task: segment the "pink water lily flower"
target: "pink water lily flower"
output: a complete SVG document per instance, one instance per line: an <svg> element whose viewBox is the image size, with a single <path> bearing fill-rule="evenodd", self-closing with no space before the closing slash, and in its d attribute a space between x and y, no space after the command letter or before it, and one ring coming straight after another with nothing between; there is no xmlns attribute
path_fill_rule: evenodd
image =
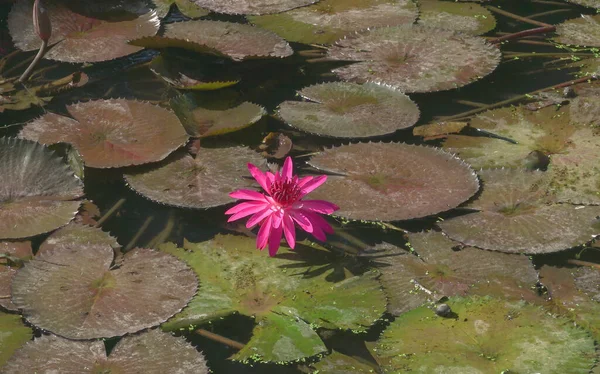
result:
<svg viewBox="0 0 600 374"><path fill-rule="evenodd" d="M339 209L335 204L321 200L302 200L303 197L324 183L328 177L324 175L316 177L310 176L300 178L292 173L292 158L287 157L280 172L273 173L269 172L263 173L255 165L248 163L248 170L264 190L266 194L251 190L241 189L230 193L231 198L250 200L236 205L224 213L230 215L228 222L237 220L252 215L246 224L246 228L252 228L256 225L260 225L257 238L257 248L263 250L268 244L270 256L274 256L277 252L283 234L290 248L295 248L296 237L295 224L321 241L326 241L326 233L333 234L333 229L329 224L320 214L330 214Z"/></svg>

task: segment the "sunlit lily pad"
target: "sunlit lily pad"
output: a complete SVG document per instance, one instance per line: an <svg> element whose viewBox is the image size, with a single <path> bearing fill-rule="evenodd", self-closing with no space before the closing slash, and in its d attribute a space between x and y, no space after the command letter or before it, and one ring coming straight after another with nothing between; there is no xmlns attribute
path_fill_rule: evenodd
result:
<svg viewBox="0 0 600 374"><path fill-rule="evenodd" d="M57 43L44 57L51 59L69 62L95 62L109 60L128 55L141 50L141 48L127 44L128 40L155 35L159 28L160 23L156 13L152 11L130 20L109 21L73 12L65 2L57 0L45 0L44 4L51 21L52 33L49 43L53 44ZM28 51L38 49L41 43L32 23L31 14L34 0L16 1L8 18L9 29L15 45L22 50Z"/></svg>
<svg viewBox="0 0 600 374"><path fill-rule="evenodd" d="M428 307L421 307L398 317L384 332L373 353L385 372L462 373L573 373L588 373L595 361L595 349L593 340L585 331L574 326L567 319L551 317L541 308L520 302L508 302L499 299L485 298L453 298L447 303L458 318L438 318Z"/></svg>
<svg viewBox="0 0 600 374"><path fill-rule="evenodd" d="M164 108L144 102L120 99L98 100L78 103L67 106L68 111L74 119L52 113L48 113L28 124L21 131L18 136L45 144L64 142L70 143L77 148L87 166L99 168L121 167L159 161L163 159L174 150L187 142L188 137L177 116Z"/></svg>
<svg viewBox="0 0 600 374"><path fill-rule="evenodd" d="M457 32L416 25L379 28L358 33L340 40L330 48L328 55L332 60L353 61L357 62L333 70L341 79L359 83L373 81L388 84L406 92L427 92L445 90L461 87L491 73L500 62L500 50L480 37L470 36Z"/></svg>
<svg viewBox="0 0 600 374"><path fill-rule="evenodd" d="M263 14L278 13L299 7L302 7L316 2L320 0L280 0L276 1L270 0L191 0L199 6L215 12L231 14Z"/></svg>
<svg viewBox="0 0 600 374"><path fill-rule="evenodd" d="M152 0L152 1L156 7L156 11L159 17L164 18L168 13L172 5L176 5L180 12L187 16L191 18L199 18L208 15L209 11L198 6L190 0Z"/></svg>
<svg viewBox="0 0 600 374"><path fill-rule="evenodd" d="M3 373L6 373L4 365L16 351L28 342L33 336L31 327L27 327L23 324L21 316L19 315L0 312L0 347L3 347L0 351L0 367Z"/></svg>
<svg viewBox="0 0 600 374"><path fill-rule="evenodd" d="M136 374L149 373L177 373L192 372L200 374L208 374L209 370L203 355L183 339L155 330L151 330L137 335L129 335L120 340L107 357L104 341L74 341L51 335L38 338L28 343L15 354L4 368L3 372L7 374L28 373L128 373Z"/></svg>
<svg viewBox="0 0 600 374"><path fill-rule="evenodd" d="M376 27L395 26L413 23L417 16L417 8L413 0L323 0L313 5L299 8L282 13L269 15L247 17L252 23L274 32L289 41L311 44L330 44L353 31Z"/></svg>
<svg viewBox="0 0 600 374"><path fill-rule="evenodd" d="M229 148L201 148L195 158L184 152L177 153L157 165L139 168L132 172L125 174L125 180L132 189L151 200L174 206L193 208L206 208L232 203L229 193L241 187L250 186L249 176L246 165L250 163L261 165L265 164L265 160L256 153L248 148L242 147L231 147Z"/></svg>
<svg viewBox="0 0 600 374"><path fill-rule="evenodd" d="M280 104L279 115L287 123L306 132L335 137L367 137L388 134L400 129L410 127L416 123L420 114L417 105L407 96L395 89L374 83L368 83L361 85L352 83L332 82L307 87L301 90L298 94L309 101L286 101Z"/></svg>
<svg viewBox="0 0 600 374"><path fill-rule="evenodd" d="M197 52L226 57L239 61L250 58L288 57L294 52L286 41L272 32L248 25L228 22L201 20L172 23L167 25L163 36L149 37L133 40L129 44L150 48L157 48L178 47L192 50Z"/></svg>
<svg viewBox="0 0 600 374"><path fill-rule="evenodd" d="M199 102L189 95L181 95L171 100L171 106L182 122L188 133L194 137L204 137L224 134L242 129L255 123L261 119L267 113L262 106L248 102L244 102L236 106L228 108L220 108L214 107L203 102Z"/></svg>
<svg viewBox="0 0 600 374"><path fill-rule="evenodd" d="M375 248L384 249L387 256L378 259L378 267L382 274L382 283L389 299L388 311L396 315L406 312L429 301L434 302L445 296L463 296L471 293L472 288L480 283L484 284L499 278L503 283L513 285L513 288L520 288L524 298L532 297L531 287L537 282L537 274L530 260L524 255L511 255L484 251L471 247L465 247L457 251L452 249L459 244L445 237L441 232L428 232L409 234L409 243L418 256L398 248L391 248L381 245ZM504 297L504 293L489 296Z"/></svg>
<svg viewBox="0 0 600 374"><path fill-rule="evenodd" d="M60 247L64 247L85 246L89 245L94 246L107 246L116 250L120 247L115 238L98 227L93 227L73 222L53 233L40 245L36 255L38 255L46 251L50 251Z"/></svg>
<svg viewBox="0 0 600 374"><path fill-rule="evenodd" d="M496 20L490 11L478 4L459 3L455 2L432 0L421 0L419 3L419 19L418 23L427 26L450 30L458 31L473 35L480 35L492 30L496 27Z"/></svg>
<svg viewBox="0 0 600 374"><path fill-rule="evenodd" d="M334 351L332 353L324 357L318 362L312 365L318 373L337 374L346 374L350 373L359 374L374 374L373 367L366 364L350 356Z"/></svg>
<svg viewBox="0 0 600 374"><path fill-rule="evenodd" d="M262 361L291 361L322 353L326 348L314 330L317 326L332 329L350 329L357 332L364 331L381 316L385 309L385 297L377 280L377 272L370 272L360 276L351 276L339 282L327 282L327 273L308 274L315 259L327 258L330 253L320 248L297 244L295 252L280 253L271 258L256 250L255 240L247 237L218 236L211 241L193 244L185 243L185 250L170 244L161 246L161 250L179 257L193 267L200 280L200 291L187 308L163 325L163 329L172 330L202 323L237 312L244 315L255 317L257 323L252 337L245 347L232 358L239 360L254 359Z"/></svg>
<svg viewBox="0 0 600 374"><path fill-rule="evenodd" d="M581 17L568 20L557 25L556 28L557 37L553 38L556 42L564 44L581 46L596 47L600 47L600 16L596 15L597 16L582 15Z"/></svg>
<svg viewBox="0 0 600 374"><path fill-rule="evenodd" d="M474 195L479 187L477 177L470 167L452 155L435 148L397 143L358 143L331 148L312 158L309 163L317 168L344 176L329 176L325 184L310 194L314 198L330 201L340 206L340 210L335 212L335 215L358 220L381 220L386 221L411 219L435 214L454 208Z"/></svg>
<svg viewBox="0 0 600 374"><path fill-rule="evenodd" d="M193 272L182 262L164 253L146 249L136 249L126 254L113 264L115 254L113 248L97 238L89 240L91 232L84 230L78 239L72 231L58 237L64 241L56 244L57 238L50 238L53 247L42 251L22 268L13 279L12 290L12 302L23 311L24 317L33 324L67 338L80 339L119 336L157 325L182 309L197 291L197 281Z"/></svg>
<svg viewBox="0 0 600 374"><path fill-rule="evenodd" d="M0 238L19 238L33 236L53 230L66 224L74 217L80 204L78 198L83 195L83 186L80 180L75 177L67 165L63 163L61 158L38 143L12 138L0 138L0 173L3 177L0 186Z"/></svg>
<svg viewBox="0 0 600 374"><path fill-rule="evenodd" d="M600 234L600 221L596 217L600 216L600 206L576 206L569 204L557 204L554 196L548 194L548 180L543 172L537 171L528 172L512 169L494 169L478 172L483 182L483 191L477 199L465 206L479 211L448 219L438 224L453 240L481 248L512 253L523 253L534 254L561 251L590 241L595 235Z"/></svg>
<svg viewBox="0 0 600 374"><path fill-rule="evenodd" d="M165 58L162 54L153 59L149 67L154 73L168 83L179 89L206 91L219 89L231 86L237 84L240 79L238 75L229 71L219 64L212 65L204 64L198 64L193 59L173 58Z"/></svg>

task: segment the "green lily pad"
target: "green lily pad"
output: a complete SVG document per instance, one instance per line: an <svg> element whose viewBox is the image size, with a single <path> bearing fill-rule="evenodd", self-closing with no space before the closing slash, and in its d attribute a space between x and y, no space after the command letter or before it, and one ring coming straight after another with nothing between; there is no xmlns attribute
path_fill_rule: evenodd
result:
<svg viewBox="0 0 600 374"><path fill-rule="evenodd" d="M457 298L449 299L448 304L458 318L444 318L436 316L433 311L424 306L401 315L384 331L373 353L385 372L456 373L559 373L588 373L595 363L595 349L593 339L584 331L574 326L563 318L554 318L541 308L521 302L511 302L490 298Z"/></svg>
<svg viewBox="0 0 600 374"><path fill-rule="evenodd" d="M481 37L467 35L453 31L426 27L419 25L407 25L403 26L378 28L350 35L339 41L329 49L328 56L332 60L352 61L356 63L334 69L333 72L343 80L360 83L372 81L389 85L399 89L404 92L430 92L458 88L490 74L500 62L500 51Z"/></svg>
<svg viewBox="0 0 600 374"><path fill-rule="evenodd" d="M492 169L480 171L479 175L483 182L483 191L478 198L465 206L478 211L449 219L439 223L440 228L451 238L465 244L481 248L512 253L522 253L535 254L561 251L590 241L600 231L600 206L578 206L556 203L556 197L548 194L548 176L540 171L527 172L513 169Z"/></svg>
<svg viewBox="0 0 600 374"><path fill-rule="evenodd" d="M208 15L209 11L205 9L198 6L190 0L152 0L153 4L155 5L157 14L160 18L164 18L168 13L170 9L173 5L176 5L180 12L188 17L193 18L199 18Z"/></svg>
<svg viewBox="0 0 600 374"><path fill-rule="evenodd" d="M246 178L249 174L246 167L247 163L262 165L267 162L260 155L246 147L206 148L201 147L195 158L184 152L177 153L158 164L137 169L124 175L129 187L150 200L173 206L192 208L208 208L231 203L230 193L239 188L251 186L251 181Z"/></svg>
<svg viewBox="0 0 600 374"><path fill-rule="evenodd" d="M227 57L235 61L240 61L251 58L268 58L275 57L282 58L292 55L293 51L286 41L272 32L248 25L228 22L201 20L172 23L167 25L163 36L148 37L132 40L128 44L149 48L158 48L177 47L221 57Z"/></svg>
<svg viewBox="0 0 600 374"><path fill-rule="evenodd" d="M12 282L12 302L21 309L25 318L34 325L71 339L87 339L118 336L139 331L159 324L182 309L197 291L197 281L192 271L182 262L172 256L148 249L134 249L112 264L115 256L113 247L107 243L107 234L83 230L78 238L72 227L50 237L50 247L42 250L17 273Z"/></svg>
<svg viewBox="0 0 600 374"><path fill-rule="evenodd" d="M35 142L13 138L0 138L0 173L3 177L0 190L0 238L19 238L33 236L53 230L67 224L74 217L81 202L77 199L83 195L83 186L80 180L75 177L67 165L63 163L61 159L45 147Z"/></svg>
<svg viewBox="0 0 600 374"><path fill-rule="evenodd" d="M412 0L321 0L316 4L291 10L283 13L247 17L250 22L264 28L272 31L289 41L311 44L330 44L346 35L352 32L376 27L395 26L413 23L417 17L417 8Z"/></svg>
<svg viewBox="0 0 600 374"><path fill-rule="evenodd" d="M215 12L231 14L261 14L278 13L299 7L302 7L316 2L320 0L281 0L277 1L267 0L191 0L199 6Z"/></svg>
<svg viewBox="0 0 600 374"><path fill-rule="evenodd" d="M329 252L314 246L298 245L294 252L279 253L276 257L269 257L256 249L254 240L246 237L218 236L211 241L184 245L185 251L172 244L161 245L161 250L179 257L193 267L199 277L201 286L198 294L184 310L163 325L163 329L172 330L202 323L236 312L255 318L257 323L253 336L244 349L232 357L237 360L256 359L260 361L294 361L323 352L326 348L313 330L318 327L333 329L350 329L356 332L363 332L382 315L385 309L385 297L377 280L378 273L370 272L360 276L352 276L336 283L327 282L325 273L307 274L315 260L328 256Z"/></svg>
<svg viewBox="0 0 600 374"><path fill-rule="evenodd" d="M49 373L53 372L70 373L133 373L137 374L146 373L177 373L192 372L200 374L208 374L209 370L202 354L184 340L158 330L152 330L136 335L129 335L121 339L113 349L108 358L103 341L74 341L51 335L38 338L28 343L14 355L3 369L3 373L9 374L26 373Z"/></svg>
<svg viewBox="0 0 600 374"><path fill-rule="evenodd" d="M138 165L162 160L173 151L187 142L188 137L177 116L164 108L145 102L121 99L99 100L78 103L67 106L68 111L75 119L52 113L48 113L26 125L18 135L23 138L37 141L44 144L54 144L60 142L70 143L78 150L87 166L98 168L108 168Z"/></svg>
<svg viewBox="0 0 600 374"><path fill-rule="evenodd" d="M0 347L3 347L0 351L0 368L3 368L1 372L5 372L3 366L13 355L15 352L33 338L33 332L31 328L24 325L20 315L10 314L0 312Z"/></svg>
<svg viewBox="0 0 600 374"><path fill-rule="evenodd" d="M571 45L593 47L600 47L600 15L593 16L583 15L581 17L568 20L557 25L556 28L556 32L557 36L552 39L558 43Z"/></svg>
<svg viewBox="0 0 600 374"><path fill-rule="evenodd" d="M309 101L286 101L280 104L278 114L288 124L301 130L308 132L326 136L355 138L376 136L392 133L397 130L409 127L416 123L420 113L416 104L407 96L395 89L374 83L368 83L361 85L352 83L332 82L307 87L299 91L299 95Z"/></svg>
<svg viewBox="0 0 600 374"><path fill-rule="evenodd" d="M373 374L373 367L361 362L354 358L340 353L334 350L332 353L324 357L318 362L312 365L318 373L337 374L346 374L350 373L359 374Z"/></svg>
<svg viewBox="0 0 600 374"><path fill-rule="evenodd" d="M496 22L495 18L489 10L478 4L459 3L455 2L432 0L419 0L419 19L418 23L425 26L457 31L466 33L472 35L478 35L483 34L492 30L496 27Z"/></svg>
<svg viewBox="0 0 600 374"><path fill-rule="evenodd" d="M209 103L199 102L189 95L180 95L170 101L171 106L182 122L188 133L194 137L205 137L225 134L245 128L259 121L267 112L262 106L248 102L244 102L238 105L224 109L219 107L214 107Z"/></svg>
<svg viewBox="0 0 600 374"><path fill-rule="evenodd" d="M227 68L224 70L222 65L197 64L193 59L173 58L167 58L163 55L159 55L152 60L149 67L155 74L168 83L178 89L190 90L207 91L222 89L239 83L240 78L237 74L229 72Z"/></svg>
<svg viewBox="0 0 600 374"><path fill-rule="evenodd" d="M388 311L396 316L428 302L435 302L443 297L472 295L472 289L479 284L486 284L497 279L502 281L505 285L513 285L512 289L520 289L523 297L532 297L530 288L537 282L537 274L530 260L525 256L490 252L471 247L464 247L457 251L452 249L458 244L437 231L408 234L409 241L418 256L388 244L376 246L376 248L386 250L387 257L378 258L378 267L382 273L381 280L389 299ZM489 296L505 297L503 290L499 289L497 293Z"/></svg>
<svg viewBox="0 0 600 374"><path fill-rule="evenodd" d="M397 143L357 143L328 149L312 158L309 163L316 168L337 174L336 176L329 176L327 182L311 193L312 198L330 201L341 207L334 215L357 220L385 221L404 220L436 214L456 207L474 195L480 187L477 178L468 165L452 155L435 148Z"/></svg>

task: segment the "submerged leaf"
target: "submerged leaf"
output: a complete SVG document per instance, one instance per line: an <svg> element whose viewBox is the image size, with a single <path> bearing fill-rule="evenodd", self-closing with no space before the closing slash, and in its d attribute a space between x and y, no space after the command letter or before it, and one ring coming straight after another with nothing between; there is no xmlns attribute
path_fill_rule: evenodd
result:
<svg viewBox="0 0 600 374"><path fill-rule="evenodd" d="M191 0L199 6L215 12L231 14L262 14L277 13L304 6L317 2L318 0L280 0L276 1L270 0Z"/></svg>
<svg viewBox="0 0 600 374"><path fill-rule="evenodd" d="M435 148L397 143L357 143L329 149L312 158L309 163L314 167L344 176L330 176L325 184L310 194L311 198L323 199L337 204L341 209L335 215L358 220L381 220L386 221L410 219L439 213L454 208L474 195L480 187L476 176L469 166L450 154Z"/></svg>
<svg viewBox="0 0 600 374"><path fill-rule="evenodd" d="M51 151L39 144L34 142L12 138L0 138L0 173L3 177L0 186L0 238L19 238L33 236L53 230L66 224L74 217L80 204L80 200L75 200L83 195L83 186L80 180L75 177L67 165Z"/></svg>
<svg viewBox="0 0 600 374"><path fill-rule="evenodd" d="M31 122L22 129L18 136L45 144L64 142L71 143L80 153L86 165L90 167L102 168L121 167L159 161L163 159L174 150L187 142L188 137L177 116L164 108L145 102L121 99L99 100L78 103L67 106L67 110L75 119L55 114L49 113Z"/></svg>
<svg viewBox="0 0 600 374"><path fill-rule="evenodd" d="M462 32L473 35L480 35L492 30L496 27L496 21L492 13L481 5L433 0L421 0L419 3L419 19L418 23L426 26Z"/></svg>
<svg viewBox="0 0 600 374"><path fill-rule="evenodd" d="M386 329L373 352L376 358L386 372L402 372L491 373L509 372L522 373L588 373L595 361L595 350L593 339L584 331L570 324L567 319L550 317L543 309L520 302L510 303L500 299L484 298L451 298L447 304L458 317L454 319L438 317L427 307L422 307L401 315Z"/></svg>
<svg viewBox="0 0 600 374"><path fill-rule="evenodd" d="M5 367L3 372L7 374L28 373L48 373L52 372L71 373L122 373L143 374L182 373L192 372L200 374L208 374L209 370L202 354L184 340L158 330L152 330L136 335L129 335L121 339L107 357L103 341L74 341L51 335L38 338L28 343L14 355Z"/></svg>
<svg viewBox="0 0 600 374"><path fill-rule="evenodd" d="M237 84L240 79L239 75L231 72L220 64L198 64L193 59L173 58L168 58L163 55L159 55L153 59L149 67L155 74L168 83L179 89L204 91L215 90L231 86Z"/></svg>
<svg viewBox="0 0 600 374"><path fill-rule="evenodd" d="M374 83L368 83L361 85L351 83L334 82L305 87L298 94L309 101L286 101L280 104L279 115L286 123L301 130L316 134L337 137L367 137L388 134L400 129L410 127L416 123L420 114L417 105L401 92L395 89Z"/></svg>
<svg viewBox="0 0 600 374"><path fill-rule="evenodd" d="M407 25L407 26L379 28L347 36L330 48L328 57L334 60L357 62L332 70L343 80L361 83L372 81L388 84L405 92L427 92L445 90L461 87L491 73L500 62L500 51L482 38L447 30L431 28L418 25Z"/></svg>
<svg viewBox="0 0 600 374"><path fill-rule="evenodd" d="M209 11L198 6L190 0L152 0L152 1L156 7L156 12L160 18L164 18L168 13L172 5L176 5L180 12L188 17L193 18L199 18L208 15Z"/></svg>
<svg viewBox="0 0 600 374"><path fill-rule="evenodd" d="M3 365L13 356L14 352L31 340L33 333L32 329L23 324L21 316L19 315L0 312L0 347L3 347L0 351L0 367L3 373L6 373L5 368Z"/></svg>

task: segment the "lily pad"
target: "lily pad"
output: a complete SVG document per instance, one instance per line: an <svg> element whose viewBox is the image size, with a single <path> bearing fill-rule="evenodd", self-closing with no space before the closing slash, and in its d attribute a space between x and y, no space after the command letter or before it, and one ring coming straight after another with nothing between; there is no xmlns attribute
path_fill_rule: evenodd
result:
<svg viewBox="0 0 600 374"><path fill-rule="evenodd" d="M330 44L348 34L354 31L363 30L368 28L403 25L412 23L416 20L418 11L416 6L412 0L321 0L316 4L291 10L283 13L268 15L247 17L250 22L274 32L289 41L311 44Z"/></svg>
<svg viewBox="0 0 600 374"><path fill-rule="evenodd" d="M199 18L208 15L209 11L198 6L190 0L152 0L153 4L155 5L157 14L160 18L164 18L168 13L170 9L173 5L176 5L180 12L186 16L192 18Z"/></svg>
<svg viewBox="0 0 600 374"><path fill-rule="evenodd" d="M131 188L148 199L173 206L192 208L207 208L231 203L229 193L241 187L250 186L250 181L244 178L248 175L246 164L251 163L258 165L264 164L265 160L256 153L248 148L242 147L232 147L228 148L200 148L195 158L184 152L180 152L175 154L159 164L138 169L125 175L125 180Z"/></svg>
<svg viewBox="0 0 600 374"><path fill-rule="evenodd" d="M569 1L569 2L584 6L593 8L600 9L600 0L566 0Z"/></svg>
<svg viewBox="0 0 600 374"><path fill-rule="evenodd" d="M272 32L248 25L228 22L201 20L172 23L167 25L163 36L148 37L132 40L129 44L150 48L159 48L176 47L188 49L198 52L229 58L236 61L240 61L251 58L266 58L275 57L282 58L292 55L293 51L286 41Z"/></svg>
<svg viewBox="0 0 600 374"><path fill-rule="evenodd" d="M155 35L161 25L155 12L151 11L133 19L109 21L96 17L91 14L85 15L73 11L64 1L54 0L45 0L44 4L49 15L52 28L52 35L48 44L57 44L44 56L50 59L68 62L96 62L110 60L140 51L142 48L126 44L128 40ZM37 50L41 43L31 20L31 11L33 7L34 0L23 0L15 3L8 18L9 29L16 47L25 51Z"/></svg>
<svg viewBox="0 0 600 374"><path fill-rule="evenodd" d="M395 89L374 83L368 83L361 85L352 83L332 82L306 87L300 91L299 95L310 101L286 101L280 104L279 115L285 122L301 130L312 133L335 137L348 137L352 138L376 136L392 133L397 130L409 127L416 123L420 113L416 104L407 96Z"/></svg>
<svg viewBox="0 0 600 374"><path fill-rule="evenodd" d="M583 15L581 17L568 20L556 26L556 32L557 36L552 39L558 43L572 45L594 47L600 47L600 23L599 25L600 18L599 14L595 16Z"/></svg>
<svg viewBox="0 0 600 374"><path fill-rule="evenodd" d="M460 87L479 79L491 73L500 62L500 50L480 37L466 35L453 31L426 27L419 24L395 27L383 27L350 35L340 40L330 48L328 55L329 59L356 62L356 63L332 70L343 80L361 83L372 81L388 84L405 92L426 92L446 90Z"/></svg>
<svg viewBox="0 0 600 374"><path fill-rule="evenodd" d="M32 249L30 241L0 241L0 306L5 309L11 311L18 311L18 308L11 302L11 288L12 280L17 271L18 268L22 265L21 262L30 260L33 256ZM16 265L16 267L10 266L11 264ZM1 256L8 256L4 258Z"/></svg>
<svg viewBox="0 0 600 374"><path fill-rule="evenodd" d="M0 347L3 347L0 351L0 368L2 368L2 372L5 373L3 365L12 357L15 352L33 338L33 332L31 328L24 325L20 315L10 314L0 312Z"/></svg>
<svg viewBox="0 0 600 374"><path fill-rule="evenodd" d="M217 64L213 65L203 64L198 65L193 59L169 58L159 55L153 59L149 67L155 74L168 83L178 89L206 91L219 89L228 87L239 83L240 78L237 74L233 74L226 69L224 70L222 65Z"/></svg>
<svg viewBox="0 0 600 374"><path fill-rule="evenodd" d="M82 224L72 222L66 226L52 233L40 246L36 254L39 255L47 251L51 251L59 247L88 246L108 246L117 252L120 246L114 237L97 227L93 227Z"/></svg>
<svg viewBox="0 0 600 374"><path fill-rule="evenodd" d="M488 298L457 298L450 299L448 305L459 318L453 319L438 317L426 306L401 315L386 329L373 352L385 371L396 372L492 373L508 372L523 373L588 373L595 361L595 350L593 339L584 331L574 326L563 318L554 318L541 308L521 302L510 303L503 300Z"/></svg>
<svg viewBox="0 0 600 374"><path fill-rule="evenodd" d="M151 330L137 335L130 335L122 338L112 350L108 358L103 341L74 341L51 335L38 338L28 343L14 355L4 368L3 372L7 374L28 373L51 373L55 372L84 373L130 373L134 374L151 373L151 374L192 372L202 374L208 374L209 370L202 354L184 340L158 330Z"/></svg>
<svg viewBox="0 0 600 374"><path fill-rule="evenodd" d="M547 193L548 180L545 174L539 171L529 172L511 169L493 169L491 170L482 170L479 175L483 182L483 191L477 199L465 206L479 211L449 219L439 223L440 228L453 239L468 245L486 249L514 253L523 253L534 254L556 252L588 242L596 235L600 233L600 206L576 206L569 204L558 204L555 197Z"/></svg>
<svg viewBox="0 0 600 374"><path fill-rule="evenodd" d="M397 143L357 143L328 149L311 159L309 163L316 168L341 175L328 177L328 182L310 194L314 198L330 201L341 207L334 215L357 220L387 221L411 219L439 213L456 207L474 195L479 188L477 177L470 167L454 156L435 148Z"/></svg>
<svg viewBox="0 0 600 374"><path fill-rule="evenodd" d="M182 122L188 133L194 137L205 137L225 134L245 128L259 121L263 116L267 114L265 109L261 106L248 102L244 102L236 106L225 109L215 108L203 102L198 103L194 98L188 95L181 95L171 100L171 106Z"/></svg>
<svg viewBox="0 0 600 374"><path fill-rule="evenodd" d="M34 325L71 339L87 339L118 336L139 331L159 324L182 309L197 291L197 280L193 273L184 263L169 255L148 249L136 249L126 254L113 265L114 249L101 240L90 239L90 232L84 230L79 238L70 231L57 237L64 240L59 244L56 236L50 239L53 247L42 251L17 272L12 285L12 302L22 310L25 318Z"/></svg>
<svg viewBox="0 0 600 374"><path fill-rule="evenodd" d="M199 277L201 286L200 291L187 308L163 325L163 329L172 330L207 322L237 312L244 315L255 317L257 325L248 344L232 358L239 360L253 359L263 361L293 361L324 352L326 348L314 330L317 326L332 329L350 329L356 332L364 331L381 316L385 309L385 297L377 280L378 273L370 272L360 276L352 276L336 283L327 282L325 273L309 274L313 260L326 257L330 253L316 246L297 245L295 252L280 253L274 257L268 257L255 249L255 242L252 238L231 236L218 236L213 240L196 244L186 243L183 250L171 244L161 246L161 250L179 257L193 267Z"/></svg>
<svg viewBox="0 0 600 374"><path fill-rule="evenodd" d="M495 18L489 10L478 4L459 3L455 2L432 0L421 0L419 3L419 19L418 23L426 26L462 32L472 35L478 35L483 34L492 30L496 27L496 22Z"/></svg>
<svg viewBox="0 0 600 374"><path fill-rule="evenodd" d="M346 374L350 373L359 374L371 374L374 372L372 367L350 356L334 351L332 353L324 357L318 362L312 365L316 369L317 373L338 374Z"/></svg>
<svg viewBox="0 0 600 374"><path fill-rule="evenodd" d="M188 137L177 116L164 108L145 102L121 99L99 100L78 103L67 106L68 111L75 119L51 113L44 115L25 126L18 135L23 138L37 141L44 144L63 142L70 143L79 151L87 167L106 168L128 166L160 161L173 151L187 142Z"/></svg>
<svg viewBox="0 0 600 374"><path fill-rule="evenodd" d="M83 186L80 180L75 177L67 165L63 163L61 159L45 147L35 142L13 138L0 138L0 173L3 177L0 187L0 238L19 238L33 236L53 230L67 224L75 215L80 204L79 198L83 195Z"/></svg>
<svg viewBox="0 0 600 374"><path fill-rule="evenodd" d="M457 251L453 250L458 244L440 233L431 231L408 235L411 246L419 256L387 244L377 246L378 249L385 249L388 256L379 259L379 268L382 273L381 280L389 299L388 311L396 316L428 302L435 302L443 297L471 295L473 287L499 279L504 283L514 285L514 288L520 288L524 298L532 297L530 288L537 282L537 274L530 260L524 255L511 255L486 251L471 247L464 247ZM505 295L501 293L489 296L504 297Z"/></svg>
<svg viewBox="0 0 600 374"><path fill-rule="evenodd" d="M280 13L292 9L305 6L316 2L320 0L281 0L277 1L267 0L191 0L199 6L215 12L231 14L261 14Z"/></svg>

